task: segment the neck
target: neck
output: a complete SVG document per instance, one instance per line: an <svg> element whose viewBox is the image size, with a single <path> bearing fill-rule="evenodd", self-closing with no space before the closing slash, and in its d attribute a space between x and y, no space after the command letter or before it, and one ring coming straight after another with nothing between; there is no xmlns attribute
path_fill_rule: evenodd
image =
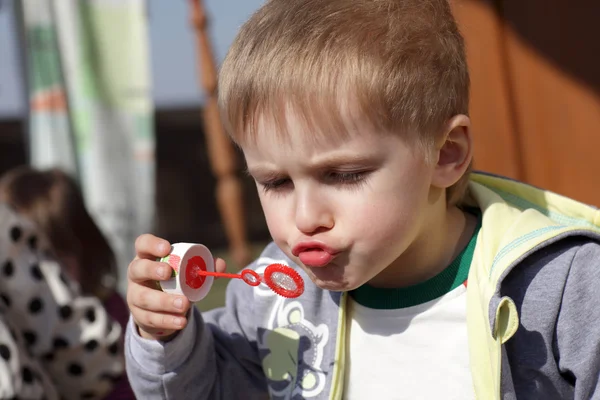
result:
<svg viewBox="0 0 600 400"><path fill-rule="evenodd" d="M477 220L473 215L466 213L454 206L448 207L444 203L422 221L422 228L419 235L409 248L388 267L369 282L370 286L385 288L399 288L411 286L425 281L435 276L444 270L469 242L477 224Z"/></svg>

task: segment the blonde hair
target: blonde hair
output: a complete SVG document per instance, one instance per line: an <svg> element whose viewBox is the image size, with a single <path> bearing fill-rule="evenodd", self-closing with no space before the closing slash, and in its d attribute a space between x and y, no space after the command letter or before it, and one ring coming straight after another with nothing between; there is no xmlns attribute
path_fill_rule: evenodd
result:
<svg viewBox="0 0 600 400"><path fill-rule="evenodd" d="M259 119L266 118L275 123L278 133L284 135L286 130L286 111L290 108L298 114L315 135L344 134L347 130L347 115L356 116L381 132L400 133L419 144L426 154L433 149L435 141L450 118L458 114L468 114L469 94L469 78L463 39L459 31L447 0L270 0L244 24L228 52L221 69L219 83L219 102L223 120L227 130L235 142L240 143L257 137ZM447 199L455 201L465 190L466 173L462 180L448 190Z"/></svg>

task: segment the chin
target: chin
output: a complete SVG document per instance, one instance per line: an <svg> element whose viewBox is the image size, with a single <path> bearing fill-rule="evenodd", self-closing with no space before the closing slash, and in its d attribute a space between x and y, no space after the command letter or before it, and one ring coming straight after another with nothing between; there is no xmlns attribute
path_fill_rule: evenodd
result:
<svg viewBox="0 0 600 400"><path fill-rule="evenodd" d="M308 274L313 282L321 289L336 292L342 292L352 290L361 285L349 279L344 273L344 269L331 266L332 267L311 268L307 268Z"/></svg>
<svg viewBox="0 0 600 400"><path fill-rule="evenodd" d="M315 285L317 286L321 289L334 292L343 292L349 290L345 287L347 287L344 283L340 282L323 281L318 279L314 281Z"/></svg>

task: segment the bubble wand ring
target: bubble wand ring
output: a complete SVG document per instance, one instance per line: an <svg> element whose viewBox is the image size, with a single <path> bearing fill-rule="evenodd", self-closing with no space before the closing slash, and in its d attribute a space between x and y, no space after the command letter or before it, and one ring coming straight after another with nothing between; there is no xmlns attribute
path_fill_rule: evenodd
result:
<svg viewBox="0 0 600 400"><path fill-rule="evenodd" d="M287 266L280 264L272 264L265 268L264 277L264 281L270 289L282 297L291 298L299 297L304 291L304 281L297 271Z"/></svg>

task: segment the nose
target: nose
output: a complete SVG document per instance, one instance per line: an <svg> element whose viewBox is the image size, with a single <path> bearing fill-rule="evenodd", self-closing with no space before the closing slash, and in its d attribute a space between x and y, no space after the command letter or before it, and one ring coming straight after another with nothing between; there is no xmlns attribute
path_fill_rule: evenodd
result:
<svg viewBox="0 0 600 400"><path fill-rule="evenodd" d="M295 217L297 229L304 234L314 234L326 230L330 230L334 225L334 216L330 205L325 196L320 195L316 191L306 188L306 190L296 190L296 212Z"/></svg>

